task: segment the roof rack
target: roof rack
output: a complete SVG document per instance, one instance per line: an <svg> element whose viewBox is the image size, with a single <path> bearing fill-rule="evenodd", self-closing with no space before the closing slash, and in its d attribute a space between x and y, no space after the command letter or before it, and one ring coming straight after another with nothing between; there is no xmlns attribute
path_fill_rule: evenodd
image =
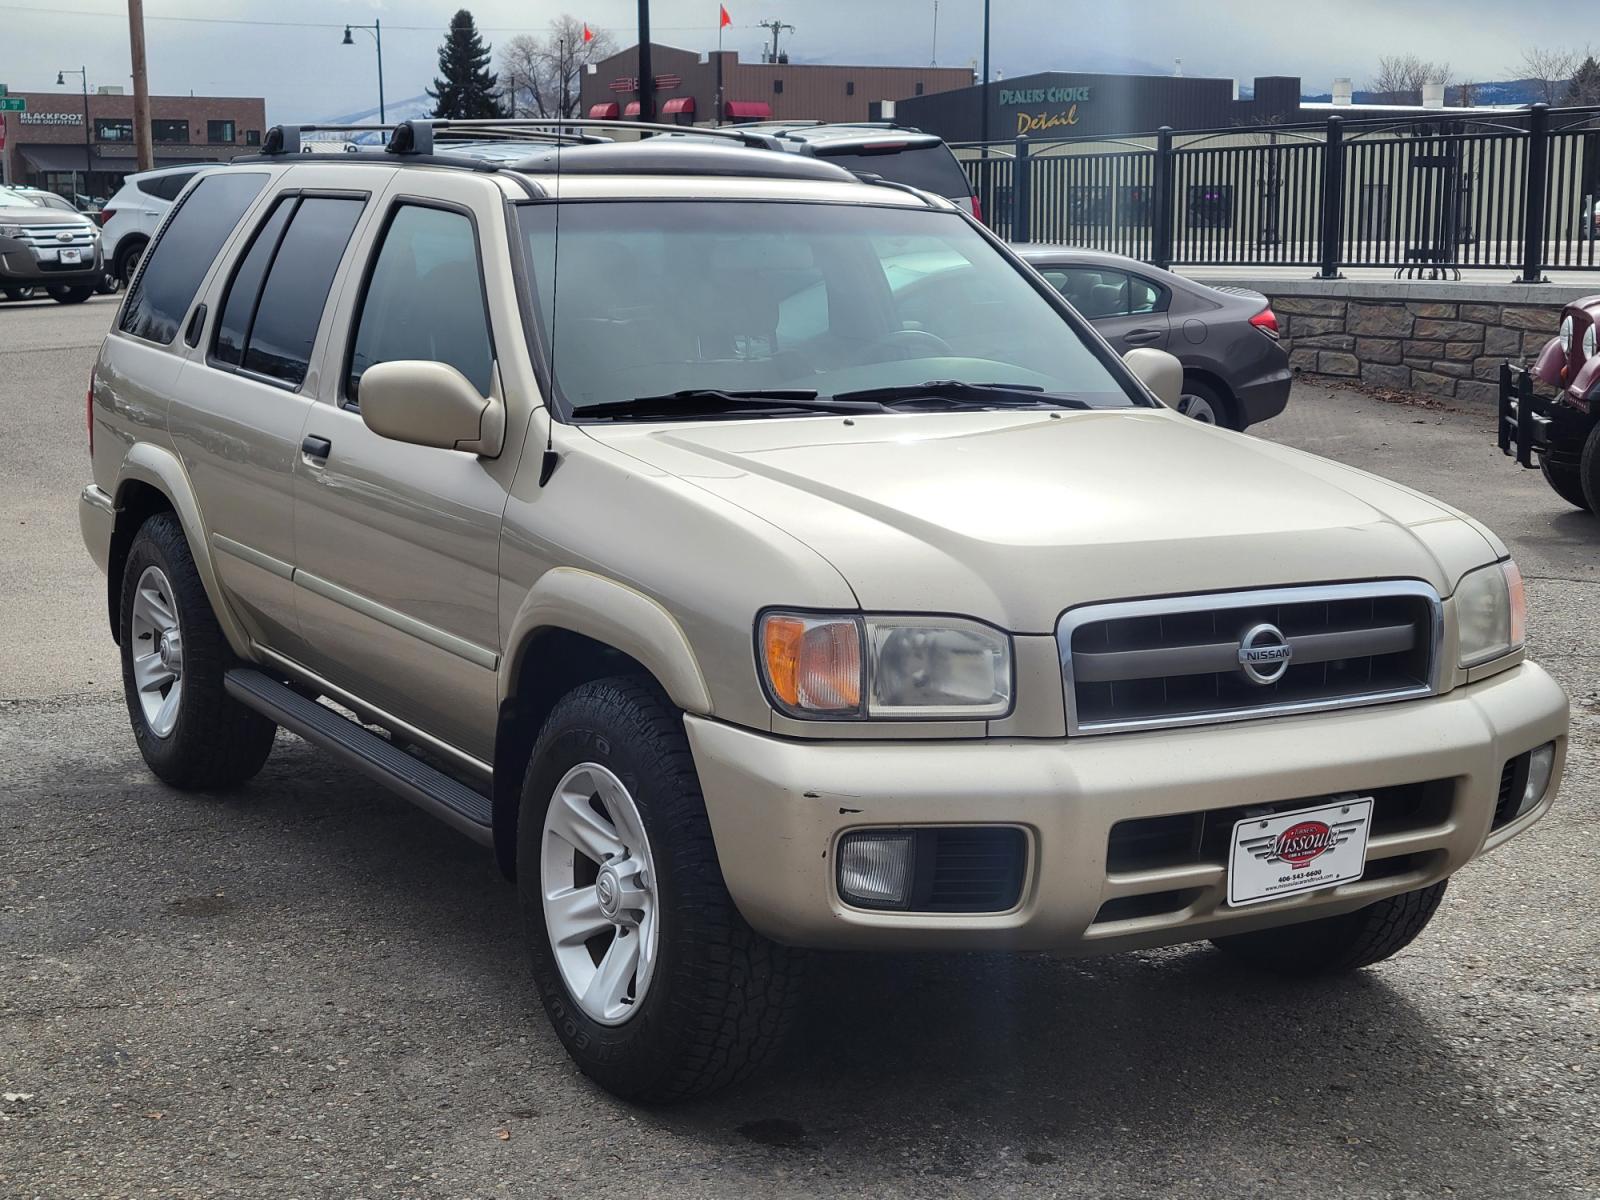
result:
<svg viewBox="0 0 1600 1200"><path fill-rule="evenodd" d="M782 150L776 136L732 127L683 126L614 119L567 118L439 119L409 120L391 124L329 124L272 126L263 139L260 153L268 157L306 153L305 133L389 133L384 149L394 155L433 155L438 140L504 141L542 140L558 144L595 144L609 140L583 131L591 129L629 130L653 134L722 138L755 149Z"/></svg>

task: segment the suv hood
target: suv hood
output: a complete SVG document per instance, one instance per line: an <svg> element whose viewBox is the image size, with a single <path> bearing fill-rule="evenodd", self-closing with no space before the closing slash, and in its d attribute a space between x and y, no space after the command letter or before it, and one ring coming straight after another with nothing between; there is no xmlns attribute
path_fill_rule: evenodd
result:
<svg viewBox="0 0 1600 1200"><path fill-rule="evenodd" d="M0 225L10 224L26 226L41 225L72 225L77 224L93 226L94 222L84 214L52 208L29 205L0 207Z"/></svg>
<svg viewBox="0 0 1600 1200"><path fill-rule="evenodd" d="M1167 410L1098 410L1048 416L1035 412L869 415L846 422L827 417L663 425L586 425L584 431L614 448L720 496L802 540L837 566L865 610L958 613L987 620L1014 633L1051 633L1062 610L1091 601L1308 583L1394 578L1422 579L1447 596L1463 572L1498 558L1498 549L1455 511L1399 485L1298 451L1194 422Z"/></svg>

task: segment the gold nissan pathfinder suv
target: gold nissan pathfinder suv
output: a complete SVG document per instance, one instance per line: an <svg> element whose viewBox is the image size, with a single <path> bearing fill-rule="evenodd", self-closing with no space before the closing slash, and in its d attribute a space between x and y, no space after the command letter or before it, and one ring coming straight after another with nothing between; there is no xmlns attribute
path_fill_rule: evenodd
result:
<svg viewBox="0 0 1600 1200"><path fill-rule="evenodd" d="M1395 954L1424 929L1454 872L1545 814L1563 771L1569 713L1562 689L1525 657L1523 584L1502 542L1459 511L1364 472L1178 416L1176 362L1148 348L1121 358L1027 265L949 201L775 148L757 131L671 131L636 141L598 123L404 122L382 147L318 156L292 127L271 131L260 155L199 176L166 218L104 342L87 399L93 479L80 500L83 538L102 569L135 740L153 773L176 788L239 786L261 768L280 727L318 744L492 850L519 890L537 987L557 1033L583 1071L622 1097L665 1102L735 1080L771 1050L793 1014L806 948L1105 952L1205 940L1251 967L1297 974L1348 971Z"/></svg>

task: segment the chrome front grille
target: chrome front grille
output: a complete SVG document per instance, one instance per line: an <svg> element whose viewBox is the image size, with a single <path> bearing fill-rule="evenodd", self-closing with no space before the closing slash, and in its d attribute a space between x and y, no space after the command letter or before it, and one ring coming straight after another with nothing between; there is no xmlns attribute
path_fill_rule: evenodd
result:
<svg viewBox="0 0 1600 1200"><path fill-rule="evenodd" d="M1086 734L1229 721L1423 697L1435 691L1443 613L1433 588L1415 581L1394 581L1173 597L1069 609L1058 622L1057 639L1062 660L1069 732ZM1245 664L1240 653L1248 645L1288 657L1286 663Z"/></svg>
<svg viewBox="0 0 1600 1200"><path fill-rule="evenodd" d="M91 249L94 243L94 228L91 224L68 223L33 225L22 226L19 240L38 250L56 250L62 248ZM68 238L62 239L60 234L68 234Z"/></svg>

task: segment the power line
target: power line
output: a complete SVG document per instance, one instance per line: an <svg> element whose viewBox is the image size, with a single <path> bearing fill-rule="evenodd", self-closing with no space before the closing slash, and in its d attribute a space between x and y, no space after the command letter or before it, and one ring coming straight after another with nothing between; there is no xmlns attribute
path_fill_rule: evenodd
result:
<svg viewBox="0 0 1600 1200"><path fill-rule="evenodd" d="M171 22L285 28L343 29L345 23L302 22L147 14L144 20ZM118 19L125 16L125 12L0 4L0 11L30 13L53 16L81 16ZM557 31L556 25L529 25L503 27L477 26L482 33L517 33L538 30ZM714 23L698 25L655 27L658 31L689 32L709 30L716 27ZM419 26L393 25L384 27L391 30L437 33L449 26ZM733 26L737 28L754 28L750 26Z"/></svg>

